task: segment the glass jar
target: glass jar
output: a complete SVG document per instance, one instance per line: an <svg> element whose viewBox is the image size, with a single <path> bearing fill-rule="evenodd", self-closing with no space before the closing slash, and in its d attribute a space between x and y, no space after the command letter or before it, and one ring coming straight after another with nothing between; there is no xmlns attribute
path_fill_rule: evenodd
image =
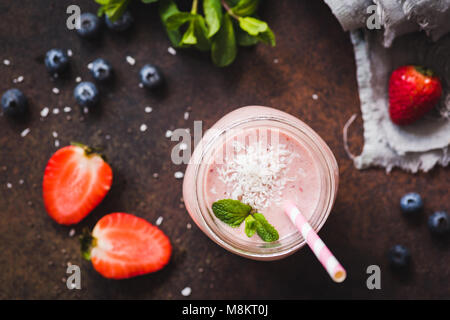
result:
<svg viewBox="0 0 450 320"><path fill-rule="evenodd" d="M188 212L196 224L210 239L231 252L247 258L266 261L280 259L293 253L305 245L305 241L299 232L292 233L286 237L281 237L278 241L267 243L257 243L234 237L224 230L223 223L217 219L206 201L206 179L208 167L214 156L214 151L223 140L223 136L230 130L264 127L274 128L283 131L301 142L310 152L318 168L321 183L320 194L317 206L309 221L314 230L318 232L324 224L331 211L337 194L339 177L336 159L330 149L320 136L302 121L286 113L273 108L258 106L250 106L237 109L224 116L206 132L202 139L195 149L187 167L183 184L183 197Z"/></svg>

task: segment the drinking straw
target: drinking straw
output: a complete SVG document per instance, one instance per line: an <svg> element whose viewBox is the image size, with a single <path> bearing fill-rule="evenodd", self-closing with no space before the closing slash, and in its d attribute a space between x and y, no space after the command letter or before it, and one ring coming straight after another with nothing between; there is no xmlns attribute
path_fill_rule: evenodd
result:
<svg viewBox="0 0 450 320"><path fill-rule="evenodd" d="M327 247L314 230L300 211L292 202L287 202L284 206L285 213L287 214L292 222L301 233L310 248L334 281L339 283L344 281L346 277L346 271Z"/></svg>

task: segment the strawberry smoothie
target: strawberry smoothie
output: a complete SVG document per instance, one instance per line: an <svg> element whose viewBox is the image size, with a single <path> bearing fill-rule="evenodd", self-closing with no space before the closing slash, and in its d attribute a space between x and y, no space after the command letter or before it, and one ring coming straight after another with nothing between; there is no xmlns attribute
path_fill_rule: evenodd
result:
<svg viewBox="0 0 450 320"><path fill-rule="evenodd" d="M321 187L320 173L311 153L302 142L284 132L269 127L265 128L261 127L243 130L235 135L228 138L217 150L214 156L215 161L210 164L206 178L206 200L210 208L215 201L223 199L234 199L249 205L258 212L263 214L269 222L277 229L281 240L298 231L283 211L282 206L285 200L293 200L307 218L311 217L318 204ZM248 239L244 231L244 222L239 227L233 228L223 223L223 228L235 237L262 243L261 238L255 235Z"/></svg>
<svg viewBox="0 0 450 320"><path fill-rule="evenodd" d="M196 146L186 170L183 183L183 196L186 208L194 222L212 240L229 251L247 258L266 261L280 259L291 254L305 245L305 241L283 212L283 202L287 200L293 201L306 217L316 233L322 227L331 211L337 193L338 183L338 167L332 152L320 136L298 118L273 108L258 106L250 106L237 109L222 118L207 131ZM245 231L245 222L234 228L218 218L213 211L212 204L217 201L225 199L238 200L264 216L267 221L278 231L279 239L264 242L259 233L248 237Z"/></svg>

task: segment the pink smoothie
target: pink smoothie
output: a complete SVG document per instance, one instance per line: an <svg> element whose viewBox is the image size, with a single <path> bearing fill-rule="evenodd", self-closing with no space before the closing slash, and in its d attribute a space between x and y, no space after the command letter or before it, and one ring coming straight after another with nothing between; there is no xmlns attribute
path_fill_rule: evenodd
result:
<svg viewBox="0 0 450 320"><path fill-rule="evenodd" d="M320 170L309 149L305 144L287 132L263 127L250 128L228 135L214 153L214 159L208 167L205 186L206 201L210 209L215 201L223 199L234 199L250 205L258 212L263 214L266 218L279 232L280 240L294 233L298 232L284 213L282 207L284 200L294 201L303 214L308 218L312 216L318 204L321 191L321 183ZM245 235L243 222L238 228L230 227L216 218L218 224L222 225L224 230L234 237L258 243L263 242L257 234L250 238Z"/></svg>

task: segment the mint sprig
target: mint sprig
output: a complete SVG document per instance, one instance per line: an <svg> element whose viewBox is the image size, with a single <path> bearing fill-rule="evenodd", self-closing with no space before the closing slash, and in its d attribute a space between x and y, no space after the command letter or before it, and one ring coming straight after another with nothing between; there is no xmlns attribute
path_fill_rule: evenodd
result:
<svg viewBox="0 0 450 320"><path fill-rule="evenodd" d="M252 46L260 42L273 46L276 44L274 34L267 23L255 17L261 0L192 0L191 11L180 11L174 0L139 0L145 3L151 3L158 2L159 8L159 15L173 46L177 48L195 48L202 51L211 51L211 59L217 66L222 67L228 66L235 60L239 46ZM101 5L98 11L99 16L105 14L113 21L117 20L125 11L131 0L93 0Z"/></svg>
<svg viewBox="0 0 450 320"><path fill-rule="evenodd" d="M213 203L212 208L213 212L217 218L234 228L239 226L245 220L245 232L248 237L252 237L256 233L264 242L272 242L279 239L279 235L275 227L271 225L261 213L252 213L252 207L237 200L228 199L224 199Z"/></svg>
<svg viewBox="0 0 450 320"><path fill-rule="evenodd" d="M252 209L251 206L244 204L237 200L228 199L224 199L213 203L212 207L213 213L214 211L215 216L232 227L238 227L250 213Z"/></svg>
<svg viewBox="0 0 450 320"><path fill-rule="evenodd" d="M277 231L266 219L262 214L258 213L254 213L253 216L256 221L255 223L256 227L256 231L257 233L264 241L269 242L275 241L279 239L279 235Z"/></svg>

